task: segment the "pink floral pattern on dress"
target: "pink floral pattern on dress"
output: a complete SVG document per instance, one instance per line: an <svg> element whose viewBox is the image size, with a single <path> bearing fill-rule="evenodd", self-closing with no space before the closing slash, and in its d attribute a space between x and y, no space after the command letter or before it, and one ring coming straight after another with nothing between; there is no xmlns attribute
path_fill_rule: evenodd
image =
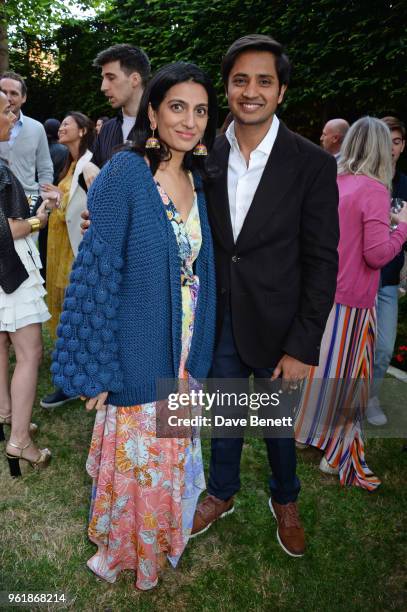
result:
<svg viewBox="0 0 407 612"><path fill-rule="evenodd" d="M88 566L100 577L113 583L122 570L130 569L136 571L136 587L143 590L153 588L157 583L161 557L164 552L174 567L188 542L197 499L205 487L200 440L195 438L156 438L156 418L157 406L154 402L130 407L118 407L110 405L105 409L97 412L87 465L87 470L94 482L88 536L98 547L98 551L88 562ZM157 185L179 245L181 258L182 326L182 347L179 377L191 379L184 368L191 343L195 311L199 289L199 279L193 272L193 263L197 256L201 245L201 231L196 197L188 220L184 224L174 205L159 185Z"/></svg>

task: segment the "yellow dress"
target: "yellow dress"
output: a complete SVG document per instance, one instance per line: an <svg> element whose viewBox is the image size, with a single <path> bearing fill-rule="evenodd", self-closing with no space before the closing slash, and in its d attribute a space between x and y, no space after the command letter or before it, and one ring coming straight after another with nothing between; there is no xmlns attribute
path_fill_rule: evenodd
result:
<svg viewBox="0 0 407 612"><path fill-rule="evenodd" d="M51 336L55 341L56 337L56 328L59 323L61 313L65 290L69 282L69 277L74 257L69 238L65 217L69 202L69 194L76 163L74 160L70 166L68 172L58 185L58 187L62 194L60 206L52 211L49 218L48 229L47 262L47 273L46 277L47 299L48 308L51 314L51 318L47 324Z"/></svg>

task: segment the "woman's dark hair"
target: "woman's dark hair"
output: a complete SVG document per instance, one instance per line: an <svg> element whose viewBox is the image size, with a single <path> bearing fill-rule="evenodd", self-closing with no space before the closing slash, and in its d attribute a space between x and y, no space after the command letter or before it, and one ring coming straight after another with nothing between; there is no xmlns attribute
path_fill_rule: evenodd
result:
<svg viewBox="0 0 407 612"><path fill-rule="evenodd" d="M95 126L92 120L82 113L77 111L70 111L65 116L65 118L72 117L80 129L84 129L85 133L81 138L79 146L79 158L89 149L91 149L96 135ZM73 160L71 153L69 153L65 164L58 178L60 182L66 175Z"/></svg>
<svg viewBox="0 0 407 612"><path fill-rule="evenodd" d="M223 58L221 67L222 77L225 87L227 87L229 75L239 55L248 51L266 51L274 55L277 75L279 80L279 86L288 85L291 71L291 65L289 59L285 53L282 45L270 36L258 34L251 34L240 38L233 43L228 50Z"/></svg>
<svg viewBox="0 0 407 612"><path fill-rule="evenodd" d="M160 149L146 149L146 140L152 135L148 113L149 103L154 110L158 109L169 89L178 84L190 81L202 85L208 94L208 122L202 140L209 152L213 145L216 135L218 115L216 94L210 78L195 64L182 62L177 62L165 66L156 72L148 84L142 96L134 130L134 139L131 149L148 158L153 175L161 162L171 160L171 152L162 140ZM211 175L207 162L207 158L193 155L191 150L184 155L184 169L189 170L196 170L205 178ZM154 134L159 138L159 131Z"/></svg>

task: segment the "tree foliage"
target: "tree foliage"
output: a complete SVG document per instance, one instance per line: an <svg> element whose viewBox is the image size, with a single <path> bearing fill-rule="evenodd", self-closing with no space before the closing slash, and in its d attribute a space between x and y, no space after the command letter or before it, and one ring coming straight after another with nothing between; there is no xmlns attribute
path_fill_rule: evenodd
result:
<svg viewBox="0 0 407 612"><path fill-rule="evenodd" d="M29 97L25 110L41 119L51 115L61 115L61 107L59 93L62 89L61 66L70 63L60 49L64 42L63 33L76 28L80 30L85 22L71 15L71 3L61 0L7 0L0 5L0 34L0 73L9 68L20 73L25 77L29 91ZM74 3L77 8L87 9L91 8L100 10L109 4L104 0L84 0ZM2 55L1 38L2 27L8 31L8 39L4 45Z"/></svg>
<svg viewBox="0 0 407 612"><path fill-rule="evenodd" d="M238 37L253 32L268 34L283 42L293 64L293 76L284 107L284 115L292 126L310 135L319 131L321 123L331 116L344 116L350 120L367 113L374 114L391 111L400 114L404 112L407 90L403 67L407 58L407 40L403 12L404 1L387 2L378 0L348 0L345 5L334 0L272 0L213 0L209 3L201 0L146 0L142 2L127 0L116 0L114 13L111 18L115 26L116 40L132 40L145 48L150 55L156 68L169 60L184 59L194 61L210 72L225 106L219 68L222 56L229 45Z"/></svg>
<svg viewBox="0 0 407 612"><path fill-rule="evenodd" d="M247 33L257 32L271 35L284 44L293 64L293 77L281 114L292 128L314 138L319 134L322 123L330 117L341 116L351 121L364 114L393 113L405 118L405 100L407 96L407 86L404 74L407 56L407 38L404 20L406 0L348 0L345 4L329 0L210 0L113 0L110 5L91 20L64 19L48 37L40 36L41 43L55 59L59 69L52 74L43 67L41 72L28 65L29 55L27 49L33 47L32 30L25 31L26 41L19 47L25 51L19 57L24 74L37 74L31 83L31 111L43 117L52 111L55 116L74 107L95 116L109 110L99 89L100 77L91 62L98 51L116 42L130 42L144 48L150 57L154 69L174 60L193 61L205 69L214 79L224 114L226 105L219 69L223 53L235 39ZM46 5L48 0L27 0L33 4L37 1ZM39 104L45 91L46 101ZM21 61L25 52L27 62Z"/></svg>
<svg viewBox="0 0 407 612"><path fill-rule="evenodd" d="M8 68L9 62L8 43L14 48L18 48L22 42L30 38L38 39L39 46L41 37L45 32L49 34L52 29L65 18L69 16L69 12L65 3L60 0L1 0L0 7L0 44L1 48L0 63L0 73Z"/></svg>

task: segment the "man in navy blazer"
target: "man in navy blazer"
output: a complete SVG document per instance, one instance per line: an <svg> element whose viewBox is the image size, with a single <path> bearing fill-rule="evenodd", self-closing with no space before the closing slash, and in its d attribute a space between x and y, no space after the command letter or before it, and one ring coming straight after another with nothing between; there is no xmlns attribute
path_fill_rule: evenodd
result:
<svg viewBox="0 0 407 612"><path fill-rule="evenodd" d="M337 251L339 232L337 207L336 164L334 158L312 143L288 130L274 113L283 99L289 81L290 63L280 44L268 36L248 35L234 42L223 59L222 72L230 109L234 119L225 134L218 138L210 159L219 169L219 175L207 187L209 217L213 233L217 273L217 341L211 376L215 379L246 379L253 374L255 378L274 380L281 377L284 388L296 389L308 373L310 365L318 365L320 343L328 315L334 300L338 260ZM292 556L303 556L305 548L305 538L296 503L300 487L296 472L295 440L291 437L265 437L271 471L269 507L277 521L277 538L284 551ZM198 507L194 519L192 535L203 533L213 522L234 511L233 497L240 487L240 461L243 437L213 438L208 489L209 494Z"/></svg>

